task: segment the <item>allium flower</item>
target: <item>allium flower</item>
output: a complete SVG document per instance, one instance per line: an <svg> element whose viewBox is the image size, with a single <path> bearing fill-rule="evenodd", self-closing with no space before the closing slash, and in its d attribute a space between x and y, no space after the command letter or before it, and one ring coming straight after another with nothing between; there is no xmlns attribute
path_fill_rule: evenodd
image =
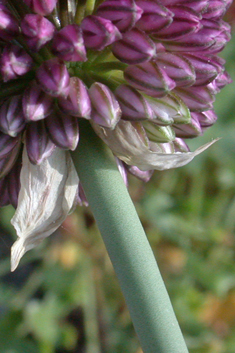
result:
<svg viewBox="0 0 235 353"><path fill-rule="evenodd" d="M19 237L12 249L12 271L16 268L22 255L39 243L59 226L76 203L87 203L68 150L79 149L79 119L87 119L97 134L111 150L117 159L117 165L127 185L126 174L130 173L145 181L149 181L154 169L161 170L183 166L208 147L211 142L192 153L183 139L196 137L216 121L216 115L213 109L215 94L231 80L224 69L224 61L217 56L230 38L230 27L221 19L232 1L226 0L211 1L207 0L190 1L182 0L115 0L97 1L93 10L89 4L86 9L76 0L12 0L0 3L0 33L1 43L0 72L2 80L0 96L0 173L1 207L11 203L17 209L12 221Z"/></svg>

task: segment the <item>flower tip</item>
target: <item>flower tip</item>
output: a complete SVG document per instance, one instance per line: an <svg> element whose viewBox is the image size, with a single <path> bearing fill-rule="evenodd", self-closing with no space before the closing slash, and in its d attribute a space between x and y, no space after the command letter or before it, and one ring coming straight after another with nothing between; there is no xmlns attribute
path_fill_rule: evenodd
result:
<svg viewBox="0 0 235 353"><path fill-rule="evenodd" d="M11 248L11 272L14 272L18 266L21 259L26 252L28 250L26 250L24 245L24 241L22 238L18 238L16 242L15 242Z"/></svg>

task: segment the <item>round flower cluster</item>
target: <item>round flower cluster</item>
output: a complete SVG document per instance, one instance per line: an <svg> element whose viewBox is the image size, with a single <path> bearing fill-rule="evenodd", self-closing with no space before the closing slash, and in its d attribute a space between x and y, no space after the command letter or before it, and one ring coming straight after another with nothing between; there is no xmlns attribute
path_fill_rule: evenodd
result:
<svg viewBox="0 0 235 353"><path fill-rule="evenodd" d="M118 165L124 176L127 171L146 181L151 177L152 170L176 167L185 164L199 152L192 153L183 139L198 136L216 121L216 115L213 109L214 96L231 80L224 69L224 60L217 56L230 38L230 27L221 19L232 0L111 0L102 1L52 0L0 0L0 71L1 79L0 102L0 187L1 193L0 206L11 204L16 207L20 188L20 173L22 166L22 153L24 145L31 164L38 165L51 156L57 145L60 149L73 150L79 147L79 119L88 119L95 131L109 147L117 158Z"/></svg>

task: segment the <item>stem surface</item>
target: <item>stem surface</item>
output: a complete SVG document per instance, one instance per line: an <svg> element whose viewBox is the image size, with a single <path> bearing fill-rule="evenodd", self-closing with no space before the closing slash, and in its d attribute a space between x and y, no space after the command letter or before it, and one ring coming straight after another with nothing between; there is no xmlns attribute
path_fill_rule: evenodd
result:
<svg viewBox="0 0 235 353"><path fill-rule="evenodd" d="M72 153L73 160L90 206L94 215L122 289L137 334L144 353L189 353L186 346L160 273L152 251L134 206L111 153L106 148L102 142L93 131L88 122L82 120L79 125L80 129L80 140L77 150Z"/></svg>

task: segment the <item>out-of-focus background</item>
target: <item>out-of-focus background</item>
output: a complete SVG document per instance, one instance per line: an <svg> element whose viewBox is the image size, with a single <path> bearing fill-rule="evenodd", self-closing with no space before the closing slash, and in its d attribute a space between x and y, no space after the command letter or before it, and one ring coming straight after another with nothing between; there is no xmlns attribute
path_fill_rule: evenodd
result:
<svg viewBox="0 0 235 353"><path fill-rule="evenodd" d="M235 353L235 347L235 139L235 83L228 86L219 94L215 105L219 118L215 126L206 131L203 137L190 141L190 146L193 150L214 138L221 137L219 141L188 165L179 169L156 173L148 184L144 184L136 179L130 178L129 189L157 259L177 316L188 346L190 353ZM16 237L10 222L14 209L10 206L0 210L0 353L141 353L122 294L105 249L89 209L80 207L66 221L55 234L45 241L42 245L26 254L15 272L10 274L10 248ZM228 45L222 55L227 61L226 69L235 81L235 37ZM228 19L230 23L234 17L232 8Z"/></svg>

